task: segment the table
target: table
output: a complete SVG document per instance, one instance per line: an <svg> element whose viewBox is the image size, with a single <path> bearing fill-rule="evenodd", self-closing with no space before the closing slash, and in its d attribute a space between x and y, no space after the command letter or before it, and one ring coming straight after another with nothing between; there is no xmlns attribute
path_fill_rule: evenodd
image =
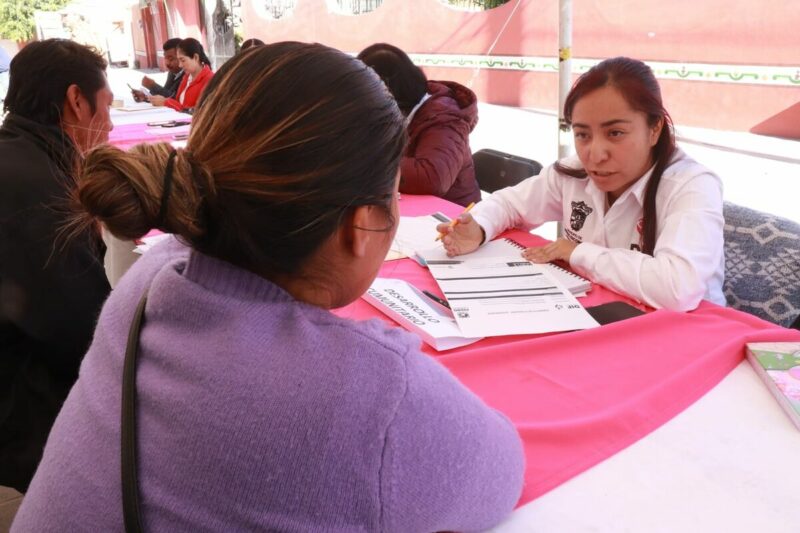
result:
<svg viewBox="0 0 800 533"><path fill-rule="evenodd" d="M489 404L504 412L516 423L524 440L528 465L525 488L519 508L495 531L612 532L794 531L800 522L800 494L797 489L800 474L800 435L743 358L745 341L800 340L800 332L780 328L747 314L705 303L692 313L654 311L645 316L583 332L561 334L494 338L441 354L424 345L423 350L440 361ZM541 382L554 379L543 371L599 360L609 365L626 360L643 363L642 376L658 377L662 368L652 362L675 363L693 379L665 375L661 386L639 398L630 393L631 403L607 404L607 413L580 416L598 407L587 399L566 419L540 417L558 406L540 396L519 397L526 387L542 391ZM430 274L409 259L384 263L380 276L404 278L420 287L439 292ZM400 202L401 214L415 216L439 210L455 216L462 208L435 198L404 195ZM360 299L336 313L356 319L377 318L392 321ZM620 421L601 446L592 441L591 421ZM629 378L608 384L602 379L590 393L610 394L612 399L620 400L613 389L633 390ZM597 285L581 302L587 306L623 298ZM538 462L553 452L552 447L561 448L553 457L554 465ZM531 417L530 407L542 405L539 418ZM622 364L619 378L630 377Z"/></svg>
<svg viewBox="0 0 800 533"><path fill-rule="evenodd" d="M492 338L442 354L424 346L423 351L438 359L485 401L508 415L517 426L524 441L528 465L521 505L497 531L794 531L800 523L800 496L797 489L800 473L800 436L743 358L745 341L800 340L800 332L780 328L750 315L704 302L697 310L686 314L660 310L637 318L592 330L562 334ZM438 291L430 274L409 260L384 263L380 276L402 278L423 289ZM400 205L402 215L421 215L440 210L453 217L461 209L436 198L403 196ZM377 317L392 322L361 300L336 312L355 319ZM588 306L623 297L596 286L581 303ZM570 374L588 372L575 381Z"/></svg>
<svg viewBox="0 0 800 533"><path fill-rule="evenodd" d="M800 476L800 435L749 365L746 360L690 407L641 440L536 499L520 507L502 524L491 531L497 533L538 532L603 533L607 532L686 533L795 533L800 523L800 494L797 489Z"/></svg>
<svg viewBox="0 0 800 533"><path fill-rule="evenodd" d="M173 120L178 121L191 121L191 116L166 107L155 107L142 111L122 111L111 108L111 120L115 128L109 133L109 143L123 149L127 149L136 144L144 142L172 142L176 133L186 130L188 128L161 128L159 133L152 133L155 128L146 125L150 122L160 122Z"/></svg>

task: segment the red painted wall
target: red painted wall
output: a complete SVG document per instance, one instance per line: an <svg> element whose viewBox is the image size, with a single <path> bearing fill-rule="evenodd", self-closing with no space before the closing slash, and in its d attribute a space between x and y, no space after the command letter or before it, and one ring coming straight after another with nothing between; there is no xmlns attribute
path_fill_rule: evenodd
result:
<svg viewBox="0 0 800 533"><path fill-rule="evenodd" d="M573 10L573 56L580 58L604 58L622 54L653 61L680 61L700 63L787 66L800 65L800 3L796 0L772 0L763 3L750 0L575 0ZM378 10L357 16L330 15L325 0L297 0L294 15L277 21L259 18L251 1L243 0L244 36L261 38L267 42L286 40L316 41L353 53L376 41L390 42L411 53L445 53L486 54L512 12L516 11L491 52L497 55L557 56L558 43L558 0L513 0L496 9L478 13L453 10L436 0L385 0ZM677 124L745 130L800 101L800 88L662 80L663 95ZM557 107L557 76L550 73L483 70L478 73L473 86L481 100L495 103L552 109ZM425 68L429 77L467 82L475 75L472 69Z"/></svg>
<svg viewBox="0 0 800 533"><path fill-rule="evenodd" d="M131 7L134 50L142 68L156 68L165 69L162 47L163 43L166 39L175 37L184 38L193 37L205 43L201 27L201 14L199 10L198 0L166 0L166 17L160 14L164 9L164 3L160 0L150 2L157 4L159 13L158 19L165 21L164 28L153 27L156 42L155 46L158 52L157 64L152 65L147 62L145 52L146 48L144 31L142 27L142 17L138 5Z"/></svg>
<svg viewBox="0 0 800 533"><path fill-rule="evenodd" d="M187 38L192 37L203 42L203 37L201 29L201 22L199 9L197 0L169 0L168 4L172 18L173 32L169 37L174 37Z"/></svg>

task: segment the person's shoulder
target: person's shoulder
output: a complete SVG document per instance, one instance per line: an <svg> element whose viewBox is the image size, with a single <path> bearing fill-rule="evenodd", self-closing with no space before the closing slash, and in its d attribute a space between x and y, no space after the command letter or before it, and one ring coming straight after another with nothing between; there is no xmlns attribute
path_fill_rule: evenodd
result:
<svg viewBox="0 0 800 533"><path fill-rule="evenodd" d="M293 339L293 350L297 353L314 352L324 347L326 361L335 366L340 384L349 390L348 383L361 383L362 391L359 395L372 395L371 404L396 404L416 370L428 356L420 352L420 339L398 327L392 327L378 318L360 321L338 316L329 311L300 302L295 302L291 305L292 311L282 313L284 335ZM291 307L284 307L285 312Z"/></svg>
<svg viewBox="0 0 800 533"><path fill-rule="evenodd" d="M427 91L430 96L429 101L422 107L440 107L445 109L460 110L462 111L467 110L474 111L477 115L477 97L473 91L465 86L453 81L429 80L427 83Z"/></svg>
<svg viewBox="0 0 800 533"><path fill-rule="evenodd" d="M357 321L337 316L331 313L323 311L312 318L318 326L327 329L332 338L347 345L357 346L356 351L370 354L370 357L397 359L406 359L410 354L419 352L420 342L419 338L397 327L390 326L378 318L362 321Z"/></svg>
<svg viewBox="0 0 800 533"><path fill-rule="evenodd" d="M669 183L675 186L681 186L687 183L700 181L705 182L721 183L720 178L709 168L693 159L681 149L676 150L662 176L662 183Z"/></svg>
<svg viewBox="0 0 800 533"><path fill-rule="evenodd" d="M427 89L427 92L433 96L445 95L453 97L455 95L460 95L471 101L477 99L475 93L469 88L455 81L443 80L429 80L426 85Z"/></svg>
<svg viewBox="0 0 800 533"><path fill-rule="evenodd" d="M409 127L409 132L413 134L431 128L446 128L454 125L465 126L471 131L477 123L478 119L477 99L471 90L454 82L440 81L428 81L428 98L419 109L414 116Z"/></svg>
<svg viewBox="0 0 800 533"><path fill-rule="evenodd" d="M36 197L48 196L52 193L63 189L61 181L66 178L44 149L30 138L3 130L0 130L0 178L0 186L3 190L3 194L9 195L14 191L21 193L27 192ZM53 179L55 175L59 179Z"/></svg>
<svg viewBox="0 0 800 533"><path fill-rule="evenodd" d="M211 78L215 75L213 71L209 65L204 65L203 69L201 71L198 75L198 81L203 81Z"/></svg>
<svg viewBox="0 0 800 533"><path fill-rule="evenodd" d="M189 257L191 249L186 245L177 240L174 236L170 237L155 245L144 253L131 267L127 273L121 279L114 292L120 293L125 292L132 286L135 293L140 293L142 288L148 284L158 272L166 268L173 268L181 271Z"/></svg>
<svg viewBox="0 0 800 533"><path fill-rule="evenodd" d="M43 159L47 158L46 151L29 136L18 131L14 131L5 127L0 127L0 158L3 162L2 169L14 164L20 164L28 167L41 163ZM30 154L36 154L37 158L33 160L29 159Z"/></svg>

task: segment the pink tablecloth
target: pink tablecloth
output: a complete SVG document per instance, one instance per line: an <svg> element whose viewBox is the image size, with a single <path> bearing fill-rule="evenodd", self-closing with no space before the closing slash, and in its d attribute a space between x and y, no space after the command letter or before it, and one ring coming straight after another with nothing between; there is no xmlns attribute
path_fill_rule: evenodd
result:
<svg viewBox="0 0 800 533"><path fill-rule="evenodd" d="M695 312L681 313L661 310L591 330L550 335L506 336L486 339L466 347L439 354L425 345L422 350L440 360L454 375L490 405L506 414L516 425L523 440L527 459L526 481L520 504L526 503L626 447L668 421L711 389L743 359L745 342L800 340L799 331L785 329L747 314L704 302ZM427 271L408 259L384 263L380 276L406 279L421 288L436 290L435 282ZM441 211L454 217L461 209L438 198L402 196L401 213L412 216ZM392 321L361 300L337 311L338 315L359 319L378 317ZM586 306L625 298L596 285L588 296L580 301ZM512 237L525 243L537 242L537 237L515 232Z"/></svg>
<svg viewBox="0 0 800 533"><path fill-rule="evenodd" d="M149 133L145 130L154 129L145 123L134 123L115 126L109 135L109 143L121 149L126 150L136 144L147 142L153 143L158 142L172 142L176 133L181 130L176 130L173 128L160 128L164 131L159 134ZM184 120L191 120L188 114Z"/></svg>

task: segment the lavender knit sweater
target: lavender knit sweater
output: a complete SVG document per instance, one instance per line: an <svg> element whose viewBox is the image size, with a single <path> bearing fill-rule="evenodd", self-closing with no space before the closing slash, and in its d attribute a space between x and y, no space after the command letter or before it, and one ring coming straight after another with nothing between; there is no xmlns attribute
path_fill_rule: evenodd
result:
<svg viewBox="0 0 800 533"><path fill-rule="evenodd" d="M138 366L139 475L145 531L397 531L480 530L496 524L514 507L522 487L523 452L515 427L462 386L439 363L419 352L417 338L376 321L356 323L296 300L271 282L221 261L190 251L173 239L151 250L131 269L107 300L78 379L53 427L42 460L11 531L122 531L119 433L121 376L126 339L134 309L144 289L150 285Z"/></svg>

